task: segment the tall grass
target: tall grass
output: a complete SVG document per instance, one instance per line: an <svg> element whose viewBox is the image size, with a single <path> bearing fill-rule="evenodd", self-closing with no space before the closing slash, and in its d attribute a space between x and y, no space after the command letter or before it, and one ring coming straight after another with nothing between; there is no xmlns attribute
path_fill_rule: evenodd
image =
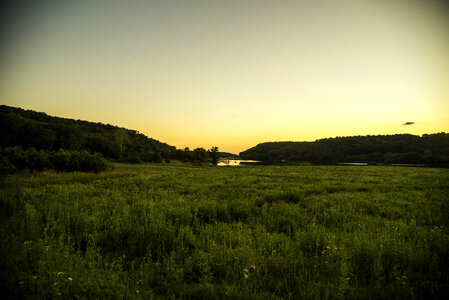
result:
<svg viewBox="0 0 449 300"><path fill-rule="evenodd" d="M449 173L443 169L385 167L332 167L328 166L215 168L184 165L131 165L117 164L115 170L98 174L49 172L37 174L10 175L0 178L0 250L1 288L9 298L122 298L140 299L165 298L205 299L218 298L286 299L410 298L414 299L445 298L449 293Z"/></svg>

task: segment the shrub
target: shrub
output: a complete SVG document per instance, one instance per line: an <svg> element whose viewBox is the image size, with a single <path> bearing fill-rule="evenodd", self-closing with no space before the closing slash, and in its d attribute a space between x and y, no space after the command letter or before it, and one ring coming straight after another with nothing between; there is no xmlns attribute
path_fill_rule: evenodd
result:
<svg viewBox="0 0 449 300"><path fill-rule="evenodd" d="M18 170L41 171L45 169L54 169L58 171L77 171L88 172L92 171L97 173L106 170L107 164L101 154L91 154L84 150L82 151L74 151L60 150L56 152L46 152L42 150L38 151L34 148L30 148L25 150L19 147L12 148L6 148L0 151L0 173L12 173Z"/></svg>
<svg viewBox="0 0 449 300"><path fill-rule="evenodd" d="M31 170L43 171L43 169L48 168L52 168L52 165L48 157L48 153L42 150L38 151L34 148L30 148L26 150L27 161L28 163L27 169L28 168Z"/></svg>
<svg viewBox="0 0 449 300"><path fill-rule="evenodd" d="M65 150L60 150L57 152L52 154L51 157L54 167L57 171L71 171L71 156L69 152Z"/></svg>
<svg viewBox="0 0 449 300"><path fill-rule="evenodd" d="M12 165L8 158L2 154L0 157L0 174L6 174L15 172L18 169L13 165Z"/></svg>
<svg viewBox="0 0 449 300"><path fill-rule="evenodd" d="M38 151L34 148L30 148L26 150L19 147L12 148L6 148L1 151L1 157L0 168L2 173L10 173L19 170L41 171L46 168L52 168L52 164L49 159L47 154L42 150Z"/></svg>
<svg viewBox="0 0 449 300"><path fill-rule="evenodd" d="M141 164L142 162L142 160L140 156L137 152L131 151L131 153L130 151L125 159L125 162L130 163L137 164Z"/></svg>
<svg viewBox="0 0 449 300"><path fill-rule="evenodd" d="M106 162L99 153L91 154L84 150L83 151L79 151L71 153L70 164L70 170L77 170L85 172L92 171L96 173L106 170L107 167Z"/></svg>

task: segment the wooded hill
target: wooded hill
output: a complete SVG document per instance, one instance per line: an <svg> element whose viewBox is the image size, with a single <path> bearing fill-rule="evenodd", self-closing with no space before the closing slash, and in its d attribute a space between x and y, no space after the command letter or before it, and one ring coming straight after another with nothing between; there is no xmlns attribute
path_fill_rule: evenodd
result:
<svg viewBox="0 0 449 300"><path fill-rule="evenodd" d="M423 164L443 166L449 166L449 133L427 134L420 136L406 134L366 136L341 137L321 139L311 142L272 142L262 143L239 154L242 159L249 159L262 161L266 163L299 162L309 162L321 164L348 162L364 162L394 164Z"/></svg>
<svg viewBox="0 0 449 300"><path fill-rule="evenodd" d="M23 149L30 149L41 150L49 153L61 150L72 152L86 151L90 153L101 153L106 159L133 163L170 161L172 159L197 163L210 162L214 163L221 157L236 157L235 153L219 152L215 146L208 150L199 147L193 150L188 148L180 149L146 136L137 131L106 124L50 116L45 113L19 108L0 105L0 147L4 150L9 147L19 147ZM12 151L2 151L3 155Z"/></svg>
<svg viewBox="0 0 449 300"><path fill-rule="evenodd" d="M55 151L62 149L73 151L87 150L92 153L101 153L105 157L113 160L135 162L142 161L160 161L164 158L168 158L171 151L177 148L148 137L136 131L105 124L50 116L44 113L1 105L0 110L0 144L1 148L19 146L25 149L33 147L38 150Z"/></svg>

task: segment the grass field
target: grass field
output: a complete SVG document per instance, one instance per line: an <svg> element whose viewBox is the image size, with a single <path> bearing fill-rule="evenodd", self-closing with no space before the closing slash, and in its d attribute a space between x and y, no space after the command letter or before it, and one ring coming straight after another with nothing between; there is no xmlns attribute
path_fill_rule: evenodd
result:
<svg viewBox="0 0 449 300"><path fill-rule="evenodd" d="M117 165L114 170L98 174L50 172L3 176L0 180L0 249L1 289L11 298L63 299L74 298L106 298L149 299L153 298L312 299L390 298L405 299L441 299L449 296L449 173L447 169L413 168L377 166L357 167L317 166L287 167L217 167L171 164Z"/></svg>

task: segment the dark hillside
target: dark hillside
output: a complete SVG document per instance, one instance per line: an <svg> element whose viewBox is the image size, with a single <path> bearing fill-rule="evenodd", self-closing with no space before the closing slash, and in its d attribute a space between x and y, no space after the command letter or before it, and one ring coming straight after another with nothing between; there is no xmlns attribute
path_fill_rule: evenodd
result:
<svg viewBox="0 0 449 300"><path fill-rule="evenodd" d="M0 110L0 144L1 148L19 146L25 149L33 147L38 150L55 151L62 149L73 151L87 150L92 153L101 153L106 158L131 162L152 161L158 162L169 156L174 147L143 135L137 131L106 124L50 116L44 113L1 105Z"/></svg>
<svg viewBox="0 0 449 300"><path fill-rule="evenodd" d="M292 162L332 163L347 162L372 162L392 164L425 164L443 166L448 166L449 162L449 134L443 133L426 134L421 137L409 134L366 136L340 137L316 140L315 142L275 142L261 143L254 147L240 153L240 158L258 160L270 163L277 163L285 161Z"/></svg>

